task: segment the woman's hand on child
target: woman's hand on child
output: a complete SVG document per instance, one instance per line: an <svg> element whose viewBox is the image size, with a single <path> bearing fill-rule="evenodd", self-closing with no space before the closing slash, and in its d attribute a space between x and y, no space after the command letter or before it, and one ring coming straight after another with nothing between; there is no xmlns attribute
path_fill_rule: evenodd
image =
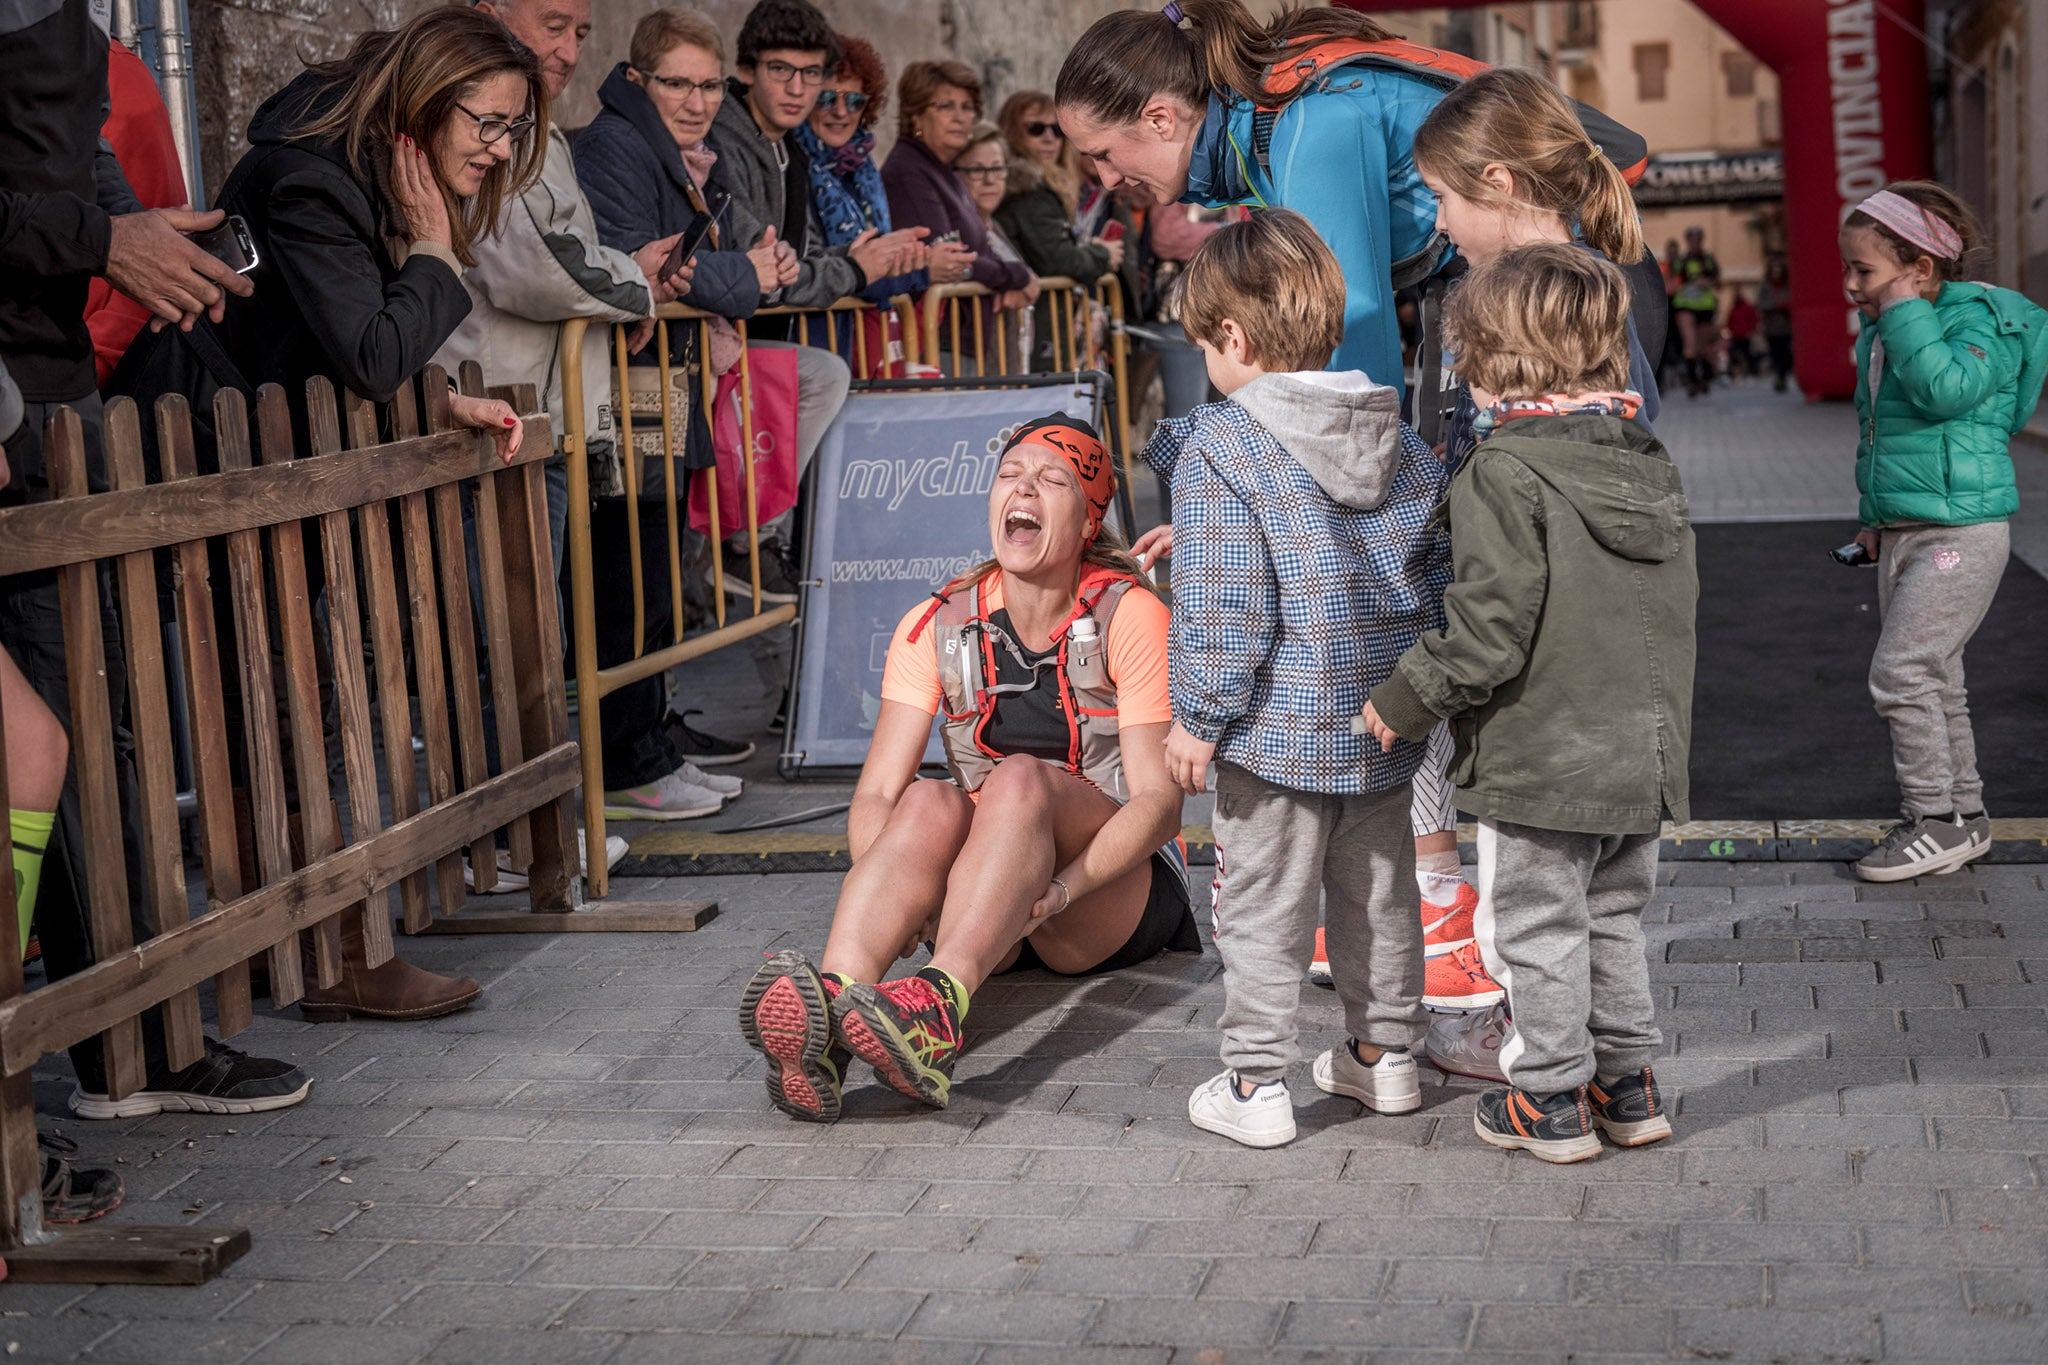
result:
<svg viewBox="0 0 2048 1365"><path fill-rule="evenodd" d="M509 464L518 451L524 429L511 405L499 400L478 398L457 393L450 396L450 415L458 425L489 432L501 459Z"/></svg>
<svg viewBox="0 0 2048 1365"><path fill-rule="evenodd" d="M1206 771L1215 754L1216 743L1197 740L1176 722L1172 727L1165 742L1165 755L1170 778L1185 792L1192 795L1206 792Z"/></svg>
<svg viewBox="0 0 2048 1365"><path fill-rule="evenodd" d="M1173 527L1168 523L1157 526L1140 537L1131 547L1131 551L1141 567L1150 570L1157 560L1171 555L1173 544Z"/></svg>
<svg viewBox="0 0 2048 1365"><path fill-rule="evenodd" d="M1394 730L1383 721L1369 700L1363 709L1362 718L1366 728L1379 742L1383 752L1390 751L1394 744L1400 737Z"/></svg>

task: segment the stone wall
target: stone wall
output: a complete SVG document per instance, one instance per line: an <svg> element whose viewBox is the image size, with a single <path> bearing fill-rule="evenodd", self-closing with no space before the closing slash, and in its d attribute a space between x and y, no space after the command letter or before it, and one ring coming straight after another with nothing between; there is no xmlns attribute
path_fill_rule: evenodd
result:
<svg viewBox="0 0 2048 1365"><path fill-rule="evenodd" d="M244 149L246 123L261 101L294 77L306 61L332 58L368 29L393 26L427 7L426 0L190 0L197 82L201 162L209 195L215 193ZM874 41L892 75L906 62L924 57L955 56L983 71L991 113L1010 92L1029 87L1049 88L1068 47L1098 15L1125 6L1113 0L832 0L823 6L842 30ZM655 0L593 0L593 30L578 72L558 113L565 123L579 127L595 115L597 86L615 63L624 59L633 26ZM752 0L704 0L700 7L733 38Z"/></svg>

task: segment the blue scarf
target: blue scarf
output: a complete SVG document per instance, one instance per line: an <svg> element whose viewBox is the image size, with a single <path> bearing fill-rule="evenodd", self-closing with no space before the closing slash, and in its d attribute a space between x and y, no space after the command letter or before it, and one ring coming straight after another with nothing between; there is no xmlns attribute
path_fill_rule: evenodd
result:
<svg viewBox="0 0 2048 1365"><path fill-rule="evenodd" d="M839 149L827 148L806 122L798 126L791 134L808 158L811 195L830 246L844 245L870 227L884 234L891 230L887 199L879 171L872 158L873 132L863 129Z"/></svg>

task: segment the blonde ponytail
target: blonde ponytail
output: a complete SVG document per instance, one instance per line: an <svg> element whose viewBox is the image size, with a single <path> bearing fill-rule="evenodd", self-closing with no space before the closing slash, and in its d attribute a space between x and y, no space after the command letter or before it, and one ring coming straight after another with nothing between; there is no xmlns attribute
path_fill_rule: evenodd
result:
<svg viewBox="0 0 2048 1365"><path fill-rule="evenodd" d="M1607 155L1588 143L1588 184L1579 204L1579 227L1585 240L1618 265L1626 267L1641 261L1647 250L1637 207L1625 176Z"/></svg>

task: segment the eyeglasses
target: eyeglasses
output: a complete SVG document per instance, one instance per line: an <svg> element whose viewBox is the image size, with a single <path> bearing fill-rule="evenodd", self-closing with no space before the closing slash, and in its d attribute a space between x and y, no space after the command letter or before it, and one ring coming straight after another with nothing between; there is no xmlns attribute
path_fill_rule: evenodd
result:
<svg viewBox="0 0 2048 1365"><path fill-rule="evenodd" d="M458 103L454 107L460 112L476 121L479 140L485 145L493 144L509 135L517 142L534 128L535 120L532 115L522 115L509 120L501 117L488 117L477 114Z"/></svg>
<svg viewBox="0 0 2048 1365"><path fill-rule="evenodd" d="M779 60L769 60L760 64L759 70L770 83L785 86L793 84L814 85L824 81L826 71L824 65L810 65L799 68Z"/></svg>
<svg viewBox="0 0 2048 1365"><path fill-rule="evenodd" d="M1007 167L1000 165L995 166L956 166L956 172L965 178L991 180L1007 176Z"/></svg>
<svg viewBox="0 0 2048 1365"><path fill-rule="evenodd" d="M648 81L687 100L691 92L695 92L708 102L719 96L725 87L722 78L698 82L682 77L658 75L641 70L641 75Z"/></svg>
<svg viewBox="0 0 2048 1365"><path fill-rule="evenodd" d="M1031 121L1023 124L1023 129L1028 136L1035 138L1045 136L1048 132L1055 136L1064 139L1064 134L1057 122Z"/></svg>
<svg viewBox="0 0 2048 1365"><path fill-rule="evenodd" d="M817 98L817 106L822 109L832 110L843 100L847 113L856 113L868 103L869 98L865 93L857 91L840 91L828 89L820 92Z"/></svg>

